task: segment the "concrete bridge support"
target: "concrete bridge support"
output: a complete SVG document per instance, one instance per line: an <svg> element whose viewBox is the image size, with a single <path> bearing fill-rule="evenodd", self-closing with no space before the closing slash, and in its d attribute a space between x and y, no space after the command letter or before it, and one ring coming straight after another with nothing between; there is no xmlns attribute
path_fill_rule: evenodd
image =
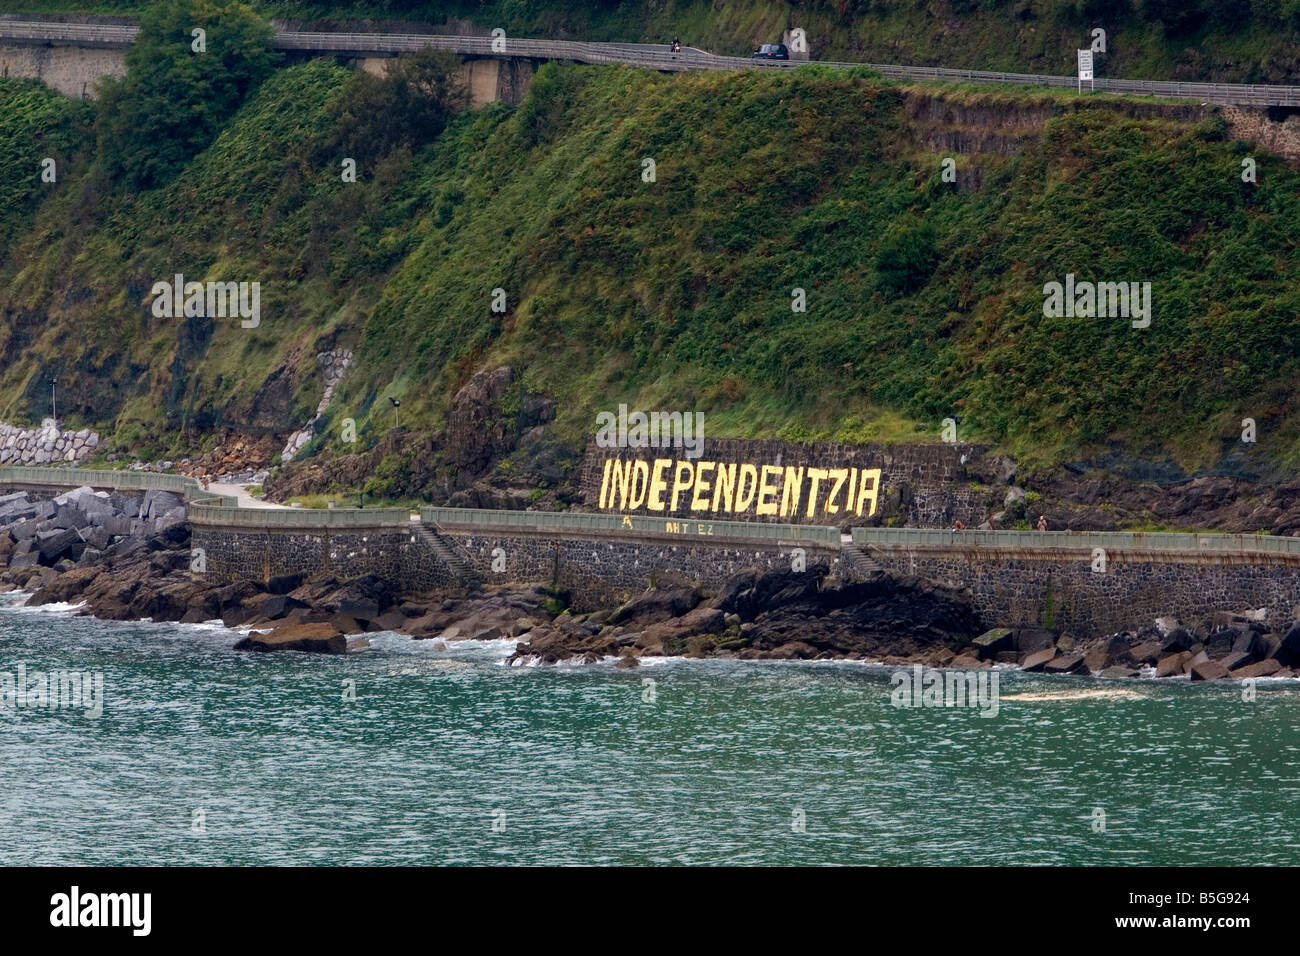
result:
<svg viewBox="0 0 1300 956"><path fill-rule="evenodd" d="M126 73L125 49L0 42L0 76L38 79L47 86L75 99L94 98L96 85L105 77L121 77ZM462 74L470 89L471 108L477 109L498 100L515 106L522 101L537 66L536 62L525 58L499 59L462 57ZM382 74L391 57L345 58L348 65L377 75Z"/></svg>
<svg viewBox="0 0 1300 956"><path fill-rule="evenodd" d="M0 43L0 76L39 79L47 86L75 99L88 99L93 97L96 84L106 76L120 77L126 73L125 50L121 49L66 46L47 46L13 43Z"/></svg>

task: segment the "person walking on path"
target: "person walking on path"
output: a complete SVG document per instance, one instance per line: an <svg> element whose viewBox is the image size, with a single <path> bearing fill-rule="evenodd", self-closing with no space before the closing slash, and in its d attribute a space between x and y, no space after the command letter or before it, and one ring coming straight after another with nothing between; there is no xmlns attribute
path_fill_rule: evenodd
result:
<svg viewBox="0 0 1300 956"><path fill-rule="evenodd" d="M1040 515L1036 527L1039 532L1046 532L1048 529L1047 521L1045 515Z"/></svg>

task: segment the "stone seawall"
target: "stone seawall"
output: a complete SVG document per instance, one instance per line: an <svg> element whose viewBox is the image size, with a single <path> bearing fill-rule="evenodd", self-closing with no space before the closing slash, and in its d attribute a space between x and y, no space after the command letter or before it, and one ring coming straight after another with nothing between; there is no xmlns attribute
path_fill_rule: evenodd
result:
<svg viewBox="0 0 1300 956"><path fill-rule="evenodd" d="M623 601L655 585L684 581L712 588L746 567L789 570L796 558L808 566L822 560L837 574L842 570L839 549L803 546L803 556L794 555L794 546L720 540L653 538L612 538L553 532L493 532L443 531L441 540L488 584L538 584L570 590L575 607L582 611ZM194 524L190 547L202 550L205 572L215 583L228 584L246 580L261 582L285 575L329 573L341 579L373 573L413 592L461 587L460 580L420 535L393 528L334 530L274 530Z"/></svg>
<svg viewBox="0 0 1300 956"><path fill-rule="evenodd" d="M1051 626L1083 639L1137 628L1160 616L1171 615L1188 621L1208 619L1213 613L1265 608L1270 627L1284 627L1300 612L1300 566L1279 556L1108 551L1104 573L1094 572L1092 551L1066 553L953 547L948 549L873 547L870 555L882 567L969 589L985 625L1010 627Z"/></svg>
<svg viewBox="0 0 1300 956"><path fill-rule="evenodd" d="M1136 629L1166 614L1196 622L1218 613L1265 609L1267 624L1280 628L1300 616L1300 559L1277 555L1115 550L1108 553L1105 572L1094 572L1092 551L952 547L870 547L868 557L882 568L969 590L984 626L1055 627L1081 639ZM541 530L441 530L441 543L486 584L537 584L569 591L575 611L588 611L617 604L651 587L686 583L712 590L743 569L782 570L824 562L839 579L859 579L866 569L851 552L830 546L683 536ZM373 573L408 591L461 590L464 582L419 533L392 527L325 530L220 527L194 525L192 547L203 549L207 575L222 584L290 575L328 573L341 579Z"/></svg>
<svg viewBox="0 0 1300 956"><path fill-rule="evenodd" d="M582 612L618 604L654 586L688 582L711 590L745 568L757 567L766 570L790 570L796 558L794 547L771 544L687 541L609 538L548 533L481 534L446 532L443 539L453 541L487 583L523 582L548 584L571 592L573 609ZM825 561L834 573L841 572L840 550L802 546L805 566Z"/></svg>
<svg viewBox="0 0 1300 956"><path fill-rule="evenodd" d="M394 528L331 530L274 530L194 524L192 528L191 549L202 549L207 574L216 582L226 584L247 580L262 582L285 575L329 573L341 579L373 573L411 592L456 587L456 578L431 550L412 533Z"/></svg>

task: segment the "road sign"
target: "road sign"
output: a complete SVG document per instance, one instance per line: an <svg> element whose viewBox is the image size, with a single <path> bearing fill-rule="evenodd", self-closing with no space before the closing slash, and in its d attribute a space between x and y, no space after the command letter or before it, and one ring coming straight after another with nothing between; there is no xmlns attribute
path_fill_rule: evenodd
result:
<svg viewBox="0 0 1300 956"><path fill-rule="evenodd" d="M1081 49L1077 51L1078 59L1078 82L1079 90L1081 93L1082 82L1086 80L1095 87L1093 68L1093 52L1089 49Z"/></svg>

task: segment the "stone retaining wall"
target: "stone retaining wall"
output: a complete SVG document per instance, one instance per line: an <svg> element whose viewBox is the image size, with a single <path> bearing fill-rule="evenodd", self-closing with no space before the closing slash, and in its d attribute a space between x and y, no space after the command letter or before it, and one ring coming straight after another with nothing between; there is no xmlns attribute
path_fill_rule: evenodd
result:
<svg viewBox="0 0 1300 956"><path fill-rule="evenodd" d="M484 533L448 531L441 536L487 583L531 583L570 589L575 606L586 611L620 602L657 584L683 580L713 588L744 568L789 569L796 557L790 546L719 541L609 538L547 532ZM202 549L207 574L220 585L246 580L264 582L279 575L327 573L343 578L374 573L412 592L460 587L456 576L419 535L392 528L323 531L223 528L204 524L192 526L191 548ZM838 549L804 547L801 560L808 566L822 560L836 573L841 569Z"/></svg>
<svg viewBox="0 0 1300 956"><path fill-rule="evenodd" d="M16 43L0 43L0 76L39 79L47 86L75 99L88 99L94 96L97 84L105 77L120 77L126 74L125 57L126 50L69 46L46 46Z"/></svg>
<svg viewBox="0 0 1300 956"><path fill-rule="evenodd" d="M1300 617L1300 554L1259 550L1217 550L1207 542L1191 548L1127 545L1108 550L1104 571L1095 571L1092 548L911 542L863 544L868 559L830 543L799 545L806 568L823 561L841 579L858 579L873 562L888 569L969 590L982 621L989 626L1051 625L1083 638L1136 629L1165 614L1199 622L1216 613L1264 609L1266 623L1276 632ZM731 530L715 537L708 522L682 521L680 533L555 527L479 529L464 525L439 531L441 542L487 582L552 585L570 591L577 610L613 605L652 586L686 581L714 589L732 575L748 568L789 569L795 562L795 545L786 540L750 541ZM377 574L409 592L458 588L464 585L415 526L396 524L330 528L242 527L205 520L191 525L193 547L203 551L206 570L217 582L264 581L281 575L329 573L341 578ZM47 497L51 484L32 480L32 499ZM69 486L100 473L70 471ZM240 510L237 518L246 522L256 513Z"/></svg>
<svg viewBox="0 0 1300 956"><path fill-rule="evenodd" d="M709 589L718 587L729 577L748 568L790 570L796 557L791 546L749 543L657 540L526 533L444 533L444 539L453 542L485 581L546 583L569 591L576 611L588 611L619 604L653 586L688 582ZM802 546L805 567L821 561L830 565L832 573L841 572L840 550Z"/></svg>
<svg viewBox="0 0 1300 956"><path fill-rule="evenodd" d="M804 502L797 515L757 515L753 510L738 516L746 520L843 526L904 525L916 527L950 527L958 519L975 528L988 514L990 492L975 481L973 465L986 454L984 446L939 442L887 445L883 444L853 445L828 442L801 443L772 440L709 438L706 431L702 452L696 461L777 466L782 470L776 481L776 500L782 500L786 466L805 469L799 501ZM632 510L609 505L600 508L600 494L606 459L653 461L660 458L687 460L681 448L602 448L592 438L586 450L579 483L587 509L681 517L701 517L701 511L691 511L691 494L683 493L675 510L665 494L665 510L653 510L646 504ZM822 507L831 491L828 481L822 481L813 515L806 514L812 486L806 468L827 469L881 469L875 516L858 515L840 506L834 513ZM733 518L732 514L719 511L708 515L718 519ZM672 467L668 468L668 480L672 481ZM835 501L842 503L843 491Z"/></svg>
<svg viewBox="0 0 1300 956"><path fill-rule="evenodd" d="M1053 626L1082 639L1137 628L1165 614L1191 622L1206 619L1213 613L1265 608L1269 625L1283 627L1300 613L1300 563L1281 556L1122 551L1108 553L1105 573L1094 572L1091 551L1033 551L1025 549L871 547L870 555L881 567L968 589L985 626ZM524 583L552 586L569 591L576 611L588 611L617 604L650 587L689 581L711 590L745 568L790 570L795 557L791 544L624 534L619 537L538 530L476 531L451 528L440 536L487 584ZM204 549L207 573L220 583L327 572L341 578L374 573L412 592L462 587L456 576L419 535L395 528L351 529L345 531L269 530L195 525L191 546ZM858 578L863 571L838 548L802 546L805 567L824 561L839 578Z"/></svg>
<svg viewBox="0 0 1300 956"><path fill-rule="evenodd" d="M455 576L418 537L401 529L385 528L334 530L273 530L196 525L192 526L191 549L202 549L207 574L220 584L249 580L264 582L273 577L302 573L310 575L326 571L341 579L373 573L414 592L456 586Z"/></svg>
<svg viewBox="0 0 1300 956"><path fill-rule="evenodd" d="M954 547L946 549L872 547L870 556L884 567L969 589L982 619L988 626L1054 626L1082 639L1136 628L1162 615L1173 615L1191 623L1218 612L1265 608L1269 625L1283 628L1300 612L1300 566L1282 556L1112 551L1107 554L1104 573L1094 572L1092 552L1041 552Z"/></svg>
<svg viewBox="0 0 1300 956"><path fill-rule="evenodd" d="M62 463L80 463L90 459L100 442L100 435L88 429L73 431L60 430L53 419L46 418L39 429L26 429L0 422L0 465L42 465Z"/></svg>

